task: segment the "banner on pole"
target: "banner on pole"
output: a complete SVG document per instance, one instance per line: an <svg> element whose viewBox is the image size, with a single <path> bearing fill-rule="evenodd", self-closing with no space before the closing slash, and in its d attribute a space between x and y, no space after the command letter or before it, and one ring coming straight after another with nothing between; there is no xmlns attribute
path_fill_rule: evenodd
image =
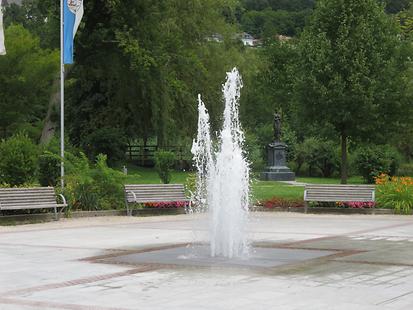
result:
<svg viewBox="0 0 413 310"><path fill-rule="evenodd" d="M84 13L83 4L83 0L62 0L64 4L64 49L63 53L64 57L64 64L73 64L73 54L74 38Z"/></svg>
<svg viewBox="0 0 413 310"><path fill-rule="evenodd" d="M3 22L3 18L2 5L2 0L0 0L0 55L5 55L6 53L5 45L4 40L4 35Z"/></svg>

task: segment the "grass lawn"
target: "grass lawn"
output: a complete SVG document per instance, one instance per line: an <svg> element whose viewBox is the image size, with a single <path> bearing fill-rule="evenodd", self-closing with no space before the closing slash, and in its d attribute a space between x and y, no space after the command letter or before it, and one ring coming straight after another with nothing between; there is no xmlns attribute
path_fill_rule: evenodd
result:
<svg viewBox="0 0 413 310"><path fill-rule="evenodd" d="M252 190L252 196L254 200L264 200L276 197L290 199L303 199L304 187L298 186L291 186L280 182L266 181L253 180L251 188ZM160 179L155 169L151 168L145 168L133 166L128 166L128 174L125 181L126 184L154 184L161 183ZM320 178L298 177L297 182L320 184L339 184L341 179L335 178ZM189 173L180 171L174 171L172 174L172 183L181 183L185 184ZM360 184L363 182L361 176L350 177L348 184Z"/></svg>
<svg viewBox="0 0 413 310"><path fill-rule="evenodd" d="M308 183L319 184L340 184L340 179L338 178L331 178L311 177L297 177L296 180L298 182ZM348 178L348 184L363 184L364 182L361 176L353 176Z"/></svg>
<svg viewBox="0 0 413 310"><path fill-rule="evenodd" d="M252 196L254 200L258 201L265 200L276 197L295 200L296 199L303 199L304 187L298 186L291 186L280 182L268 181L252 181Z"/></svg>

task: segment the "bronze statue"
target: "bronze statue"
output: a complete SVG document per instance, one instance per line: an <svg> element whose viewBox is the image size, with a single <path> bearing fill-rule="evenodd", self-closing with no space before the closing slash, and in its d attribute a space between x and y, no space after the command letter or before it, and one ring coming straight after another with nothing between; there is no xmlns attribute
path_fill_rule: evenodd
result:
<svg viewBox="0 0 413 310"><path fill-rule="evenodd" d="M280 142L281 140L281 116L279 113L275 112L274 115L274 124L273 122L274 136L275 142Z"/></svg>

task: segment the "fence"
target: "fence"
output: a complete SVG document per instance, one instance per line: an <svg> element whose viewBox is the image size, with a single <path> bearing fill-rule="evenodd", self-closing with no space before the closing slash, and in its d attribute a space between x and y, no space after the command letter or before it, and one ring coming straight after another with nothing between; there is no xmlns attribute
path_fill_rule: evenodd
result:
<svg viewBox="0 0 413 310"><path fill-rule="evenodd" d="M129 145L127 151L127 158L131 161L135 162L141 166L154 166L154 156L157 151L161 149L166 151L170 151L174 153L178 162L182 162L188 159L185 155L184 147L180 146L172 146L160 147L156 145Z"/></svg>

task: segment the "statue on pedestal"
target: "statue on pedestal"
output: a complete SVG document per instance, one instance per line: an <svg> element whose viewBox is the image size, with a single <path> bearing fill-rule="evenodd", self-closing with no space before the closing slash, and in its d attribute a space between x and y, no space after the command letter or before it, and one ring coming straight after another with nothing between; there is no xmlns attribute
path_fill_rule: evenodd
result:
<svg viewBox="0 0 413 310"><path fill-rule="evenodd" d="M279 113L275 112L274 115L273 127L274 131L274 142L280 142L281 140L281 116Z"/></svg>
<svg viewBox="0 0 413 310"><path fill-rule="evenodd" d="M268 145L267 150L267 166L265 170L261 174L261 180L282 181L292 181L295 179L295 175L286 165L286 151L287 145L281 141L281 115L275 111L273 119L274 141Z"/></svg>

